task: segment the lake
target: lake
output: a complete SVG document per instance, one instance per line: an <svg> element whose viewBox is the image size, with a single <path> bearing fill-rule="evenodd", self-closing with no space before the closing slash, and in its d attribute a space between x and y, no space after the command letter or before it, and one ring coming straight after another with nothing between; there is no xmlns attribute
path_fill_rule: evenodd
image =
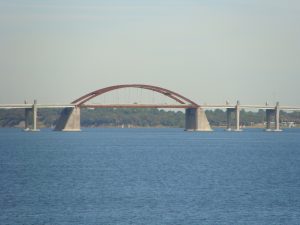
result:
<svg viewBox="0 0 300 225"><path fill-rule="evenodd" d="M185 132L181 129L112 129L85 129L81 132L55 132L45 129L40 132L23 132L18 129L0 129L0 224L52 224L94 224L113 225L117 224L156 225L197 225L201 224L212 225L246 224L285 225L300 224L300 129L287 129L282 132L265 132L260 129L251 129L240 132L226 132L220 129L213 132Z"/></svg>

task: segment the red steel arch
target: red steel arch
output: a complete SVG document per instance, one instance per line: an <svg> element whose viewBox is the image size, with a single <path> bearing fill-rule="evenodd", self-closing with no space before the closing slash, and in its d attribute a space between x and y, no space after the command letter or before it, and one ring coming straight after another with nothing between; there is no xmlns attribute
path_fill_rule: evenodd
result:
<svg viewBox="0 0 300 225"><path fill-rule="evenodd" d="M166 96L174 100L182 105L189 105L189 107L199 107L199 105L191 100L177 93L167 89L160 87L150 85L138 84L126 84L124 85L117 85L104 88L96 90L85 95L73 101L72 104L74 104L79 107L83 105L84 105L84 103L98 96L111 91L124 88L138 88L145 89L157 92Z"/></svg>

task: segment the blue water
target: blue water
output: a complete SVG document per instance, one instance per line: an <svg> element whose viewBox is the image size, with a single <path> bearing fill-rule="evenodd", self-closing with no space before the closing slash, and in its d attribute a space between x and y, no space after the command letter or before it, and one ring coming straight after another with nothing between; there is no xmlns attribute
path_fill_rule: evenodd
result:
<svg viewBox="0 0 300 225"><path fill-rule="evenodd" d="M260 130L247 130L243 132L224 132L220 130L209 133L201 133L185 132L180 129L87 129L77 133L53 132L49 130L33 133L21 131L17 129L0 129L0 224L95 224L112 225L116 224L157 225L241 224L292 225L300 224L300 129L289 129L279 133L267 132Z"/></svg>

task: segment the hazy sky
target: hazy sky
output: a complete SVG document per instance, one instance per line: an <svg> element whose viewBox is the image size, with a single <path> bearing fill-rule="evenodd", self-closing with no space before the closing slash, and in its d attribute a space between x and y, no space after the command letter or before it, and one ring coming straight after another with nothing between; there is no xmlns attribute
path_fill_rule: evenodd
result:
<svg viewBox="0 0 300 225"><path fill-rule="evenodd" d="M22 103L24 99L32 100L37 98L40 103L67 103L88 92L111 85L127 83L142 83L160 86L176 91L199 103L222 103L227 100L234 102L238 99L245 104L281 101L281 104L300 105L300 0L294 0L131 0L18 0L0 0L0 103Z"/></svg>

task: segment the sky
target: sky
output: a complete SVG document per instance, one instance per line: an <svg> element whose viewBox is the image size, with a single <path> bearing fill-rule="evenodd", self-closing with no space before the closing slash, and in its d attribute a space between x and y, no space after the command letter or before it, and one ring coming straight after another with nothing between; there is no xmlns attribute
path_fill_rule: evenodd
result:
<svg viewBox="0 0 300 225"><path fill-rule="evenodd" d="M271 104L279 101L283 105L300 105L300 1L296 0L153 0L50 0L0 0L0 104L9 103L22 103L25 99L31 102L35 99L40 103L68 103L81 96L94 90L117 84L139 83L160 86L177 92L200 104L216 104L239 101L245 104L262 104L267 101Z"/></svg>

